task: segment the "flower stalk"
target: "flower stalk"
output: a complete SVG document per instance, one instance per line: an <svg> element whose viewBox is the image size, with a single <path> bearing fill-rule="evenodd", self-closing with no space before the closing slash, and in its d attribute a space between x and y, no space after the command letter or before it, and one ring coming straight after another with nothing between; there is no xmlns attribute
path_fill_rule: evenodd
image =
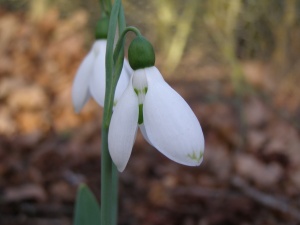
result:
<svg viewBox="0 0 300 225"><path fill-rule="evenodd" d="M117 224L118 192L118 172L110 156L108 148L108 131L113 109L115 89L123 66L124 58L124 49L122 45L116 52L118 56L114 59L113 55L114 49L114 42L117 26L119 26L119 32L122 32L125 26L125 20L121 0L116 0L112 8L110 15L110 23L107 38L107 43L105 64L106 68L106 86L103 117L102 130L102 140L101 163L101 224L104 225Z"/></svg>

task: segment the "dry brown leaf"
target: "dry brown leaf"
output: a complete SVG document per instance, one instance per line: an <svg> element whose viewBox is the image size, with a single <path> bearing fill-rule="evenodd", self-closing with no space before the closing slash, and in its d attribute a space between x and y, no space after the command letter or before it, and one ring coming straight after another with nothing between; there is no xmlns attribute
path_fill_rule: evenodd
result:
<svg viewBox="0 0 300 225"><path fill-rule="evenodd" d="M168 194L167 190L163 185L162 183L158 181L153 181L155 182L151 182L148 190L149 190L148 194L148 198L151 203L157 206L165 206L171 203L170 195Z"/></svg>
<svg viewBox="0 0 300 225"><path fill-rule="evenodd" d="M12 110L17 110L24 109L29 110L46 109L49 103L48 102L48 98L45 92L40 86L34 85L27 85L29 86L25 86L17 88L11 93L10 94L8 100L8 104Z"/></svg>
<svg viewBox="0 0 300 225"><path fill-rule="evenodd" d="M279 182L283 175L283 168L276 163L272 163L266 164L260 161L251 155L247 154L238 154L235 158L235 168L238 174L242 176L247 179L249 179L255 182L258 186L265 187L271 187L275 185Z"/></svg>
<svg viewBox="0 0 300 225"><path fill-rule="evenodd" d="M0 134L9 135L10 135L16 132L17 130L17 126L16 122L13 118L11 114L9 109L7 107L3 107L1 108L0 109Z"/></svg>
<svg viewBox="0 0 300 225"><path fill-rule="evenodd" d="M53 35L56 41L60 41L75 34L81 30L83 29L86 24L88 19L87 14L85 11L81 10L76 12L75 12L68 20L62 21L59 23Z"/></svg>
<svg viewBox="0 0 300 225"><path fill-rule="evenodd" d="M263 131L256 129L252 129L247 132L247 139L248 147L247 147L250 151L257 152L262 149L268 140L268 134L264 131Z"/></svg>
<svg viewBox="0 0 300 225"><path fill-rule="evenodd" d="M209 126L211 126L215 131L215 132L219 134L219 139L223 139L231 144L236 145L238 144L240 139L240 135L237 128L235 114L234 114L232 109L227 105L223 103L218 103L210 105L210 110L207 110L207 112L206 119L204 116L204 120L206 120Z"/></svg>
<svg viewBox="0 0 300 225"><path fill-rule="evenodd" d="M11 14L7 14L6 16L2 16L0 20L0 51L3 52L13 41L16 37L16 35L19 29L20 24L16 17L15 16Z"/></svg>
<svg viewBox="0 0 300 225"><path fill-rule="evenodd" d="M263 152L267 155L270 154L283 154L287 156L289 161L292 168L300 168L300 156L299 151L300 141L298 132L294 127L287 123L282 121L275 121L277 122L273 122L267 131L269 133L270 139L269 143L268 143Z"/></svg>
<svg viewBox="0 0 300 225"><path fill-rule="evenodd" d="M246 121L249 127L258 127L267 123L270 119L271 114L270 113L266 106L259 99L255 98L251 98L247 104L245 105L245 109L244 109Z"/></svg>
<svg viewBox="0 0 300 225"><path fill-rule="evenodd" d="M49 190L52 197L52 200L60 202L61 201L65 201L72 202L76 195L76 189L74 186L73 189L70 185L63 181L60 181L56 182L49 187Z"/></svg>
<svg viewBox="0 0 300 225"><path fill-rule="evenodd" d="M300 187L300 169L296 170L294 170L290 172L289 177L293 183L297 188L299 191Z"/></svg>
<svg viewBox="0 0 300 225"><path fill-rule="evenodd" d="M49 130L50 126L50 119L47 113L42 112L30 111L24 111L26 112L21 112L17 114L17 120L21 133L27 133L25 134L34 133L43 133L48 130Z"/></svg>
<svg viewBox="0 0 300 225"><path fill-rule="evenodd" d="M8 187L4 192L3 198L5 202L18 202L26 200L34 200L40 202L42 202L46 200L47 199L47 195L45 191L40 185L34 184L24 184L18 187Z"/></svg>
<svg viewBox="0 0 300 225"><path fill-rule="evenodd" d="M59 10L55 8L54 8L47 10L47 13L45 13L44 18L39 21L38 27L41 32L45 35L47 36L52 33L57 26L60 21L59 20Z"/></svg>
<svg viewBox="0 0 300 225"><path fill-rule="evenodd" d="M206 140L206 145L204 155L204 160L202 165L201 166L209 168L217 178L223 181L228 180L231 174L231 170L232 166L230 156L231 158L230 154L224 144L221 143L217 141L216 137L208 137Z"/></svg>
<svg viewBox="0 0 300 225"><path fill-rule="evenodd" d="M247 81L251 84L260 88L267 88L268 90L272 90L276 87L276 83L274 79L272 79L272 78L274 74L272 70L272 66L269 64L265 62L257 61L246 61L242 63L242 65L243 73Z"/></svg>
<svg viewBox="0 0 300 225"><path fill-rule="evenodd" d="M11 77L13 78L5 78L1 80L0 85L0 99L5 99L14 92L21 88L25 85L25 82L20 78L15 78Z"/></svg>

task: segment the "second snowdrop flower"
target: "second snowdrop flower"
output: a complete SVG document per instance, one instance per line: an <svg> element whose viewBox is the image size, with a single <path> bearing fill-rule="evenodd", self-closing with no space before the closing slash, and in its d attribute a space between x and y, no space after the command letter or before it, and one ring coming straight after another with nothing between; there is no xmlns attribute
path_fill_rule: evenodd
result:
<svg viewBox="0 0 300 225"><path fill-rule="evenodd" d="M108 19L104 18L98 21L96 32L96 40L91 49L79 67L74 80L72 90L72 99L74 108L76 112L80 112L83 107L88 100L92 96L99 105L103 107L104 104L105 94L106 79L105 74L105 59L107 39ZM116 88L115 97L115 101L118 100L128 84L132 70L127 60L125 58L124 61L123 68Z"/></svg>
<svg viewBox="0 0 300 225"><path fill-rule="evenodd" d="M108 137L109 150L111 157L120 172L124 170L130 157L133 145L135 140L138 127L139 127L145 139L159 151L172 160L178 163L190 166L199 166L203 159L204 147L204 139L201 127L197 118L189 106L181 96L165 82L158 69L154 66L155 58L153 47L144 37L138 36L132 42L128 51L130 65L135 70L126 89L115 107L111 120Z"/></svg>

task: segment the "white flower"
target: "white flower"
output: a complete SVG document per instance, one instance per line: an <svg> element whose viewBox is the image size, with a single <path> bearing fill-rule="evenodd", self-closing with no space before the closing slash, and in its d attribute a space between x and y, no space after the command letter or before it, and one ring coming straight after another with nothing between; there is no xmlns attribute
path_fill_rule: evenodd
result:
<svg viewBox="0 0 300 225"><path fill-rule="evenodd" d="M136 136L138 125L146 140L163 154L172 160L178 163L191 166L199 166L203 159L204 147L204 139L202 130L197 118L189 106L181 96L165 82L157 68L153 66L148 68L135 70L126 89L115 107L111 120L108 137L109 150L111 157L118 169L121 173L125 168L129 159Z"/></svg>
<svg viewBox="0 0 300 225"><path fill-rule="evenodd" d="M84 59L79 68L75 77L72 89L72 99L74 108L77 113L80 112L83 107L88 100L92 96L100 106L104 106L105 92L106 81L105 72L105 62L106 46L107 40L101 39L96 41L90 51ZM127 60L125 58L119 81L116 88L115 97L116 102L122 94L126 88L128 84L132 70Z"/></svg>

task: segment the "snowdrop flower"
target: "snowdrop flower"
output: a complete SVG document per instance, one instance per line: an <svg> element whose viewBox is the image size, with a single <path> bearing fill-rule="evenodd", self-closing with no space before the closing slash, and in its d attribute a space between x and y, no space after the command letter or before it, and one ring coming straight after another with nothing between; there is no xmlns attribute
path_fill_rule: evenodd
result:
<svg viewBox="0 0 300 225"><path fill-rule="evenodd" d="M129 48L129 60L131 67L135 70L126 89L115 107L111 120L108 137L109 150L112 159L120 172L124 170L131 154L138 127L139 127L145 139L159 151L172 160L183 165L194 166L199 166L203 159L204 147L204 139L202 130L197 118L189 106L181 96L165 82L158 69L154 66L155 58L153 47L147 40L140 36L133 40Z"/></svg>
<svg viewBox="0 0 300 225"><path fill-rule="evenodd" d="M80 112L83 107L88 100L92 96L99 105L103 107L104 106L106 78L105 73L105 63L107 28L106 23L103 23L103 20L100 20L97 27L96 32L96 37L97 39L93 45L90 51L84 59L76 73L72 89L72 99L74 108L77 113ZM121 95L124 91L129 81L132 70L127 60L125 58L119 81L116 88L115 97L115 102L119 99ZM104 22L108 22L105 19Z"/></svg>

